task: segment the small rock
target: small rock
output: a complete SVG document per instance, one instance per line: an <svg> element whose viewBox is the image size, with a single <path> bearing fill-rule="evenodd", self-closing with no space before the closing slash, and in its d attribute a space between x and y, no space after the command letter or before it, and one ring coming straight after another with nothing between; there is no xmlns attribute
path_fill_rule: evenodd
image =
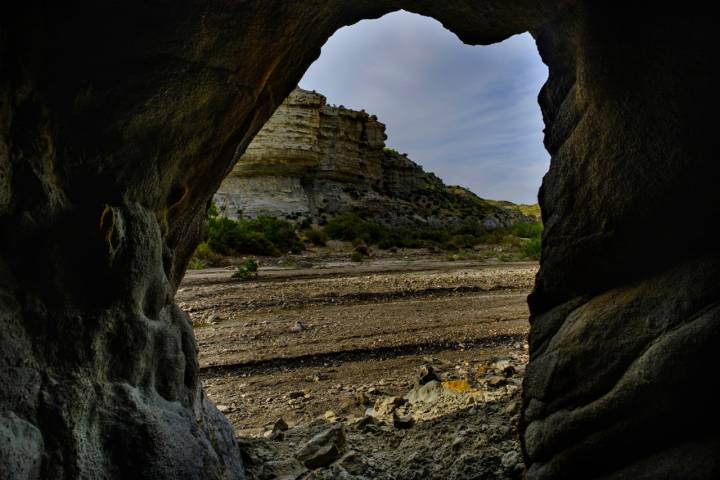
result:
<svg viewBox="0 0 720 480"><path fill-rule="evenodd" d="M404 405L407 401L406 399L399 397L385 397L387 398L377 400L374 407L375 412L380 415L390 414L394 412L397 407Z"/></svg>
<svg viewBox="0 0 720 480"><path fill-rule="evenodd" d="M350 426L359 429L364 429L365 426L377 424L377 420L373 416L369 415L364 415L366 416L360 417L355 419L350 422Z"/></svg>
<svg viewBox="0 0 720 480"><path fill-rule="evenodd" d="M337 462L337 464L347 471L349 474L357 476L365 475L367 472L367 468L365 460L358 452L351 450L340 458Z"/></svg>
<svg viewBox="0 0 720 480"><path fill-rule="evenodd" d="M290 399L294 399L301 398L305 397L305 393L302 391L295 391L287 393L287 397Z"/></svg>
<svg viewBox="0 0 720 480"><path fill-rule="evenodd" d="M291 334L292 333L299 333L304 331L308 329L307 328L302 322L296 322L290 329Z"/></svg>
<svg viewBox="0 0 720 480"><path fill-rule="evenodd" d="M506 378L502 376L491 376L488 380L487 382L490 387L498 387L504 385L506 382Z"/></svg>
<svg viewBox="0 0 720 480"><path fill-rule="evenodd" d="M406 429L411 428L414 424L414 418L410 415L399 415L395 412L393 415L393 424L395 428L402 429Z"/></svg>
<svg viewBox="0 0 720 480"><path fill-rule="evenodd" d="M345 446L346 440L344 430L342 424L333 424L330 428L316 435L311 439L296 453L295 457L303 463L308 469L313 469L326 467L339 458Z"/></svg>
<svg viewBox="0 0 720 480"><path fill-rule="evenodd" d="M411 404L423 403L430 404L437 402L442 394L443 388L439 381L431 381L426 384L419 387L414 388L407 393L405 397Z"/></svg>
<svg viewBox="0 0 720 480"><path fill-rule="evenodd" d="M282 432L287 431L289 427L287 423L285 422L283 418L279 418L279 419L275 421L272 427L272 431L275 432Z"/></svg>
<svg viewBox="0 0 720 480"><path fill-rule="evenodd" d="M522 462L519 454L515 451L511 451L504 454L501 460L501 465L507 470L514 470L517 464Z"/></svg>
<svg viewBox="0 0 720 480"><path fill-rule="evenodd" d="M509 403L508 403L506 407L504 409L504 413L511 415L513 415L518 412L519 406L519 405L517 401L513 401Z"/></svg>
<svg viewBox="0 0 720 480"><path fill-rule="evenodd" d="M439 381L440 379L432 366L427 364L420 367L419 372L418 385L424 385L431 381Z"/></svg>
<svg viewBox="0 0 720 480"><path fill-rule="evenodd" d="M232 409L230 406L221 404L217 404L219 405L216 405L217 410L221 412L222 413L227 413L233 410Z"/></svg>
<svg viewBox="0 0 720 480"><path fill-rule="evenodd" d="M284 438L284 432L280 431L275 431L269 430L263 433L263 437L272 440L278 441L282 441Z"/></svg>
<svg viewBox="0 0 720 480"><path fill-rule="evenodd" d="M355 400L357 404L358 405L362 406L370 404L371 402L370 398L366 395L366 393L362 391L358 391L355 395Z"/></svg>
<svg viewBox="0 0 720 480"><path fill-rule="evenodd" d="M324 414L323 417L327 420L331 422L333 422L337 420L337 416L335 412L331 410L327 410Z"/></svg>

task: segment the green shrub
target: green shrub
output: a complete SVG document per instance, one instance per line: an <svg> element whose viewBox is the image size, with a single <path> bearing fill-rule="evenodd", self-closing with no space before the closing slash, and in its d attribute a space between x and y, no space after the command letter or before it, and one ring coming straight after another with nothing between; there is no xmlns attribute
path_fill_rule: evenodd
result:
<svg viewBox="0 0 720 480"><path fill-rule="evenodd" d="M399 156L402 155L396 150L392 148L388 147L384 147L383 150L385 154Z"/></svg>
<svg viewBox="0 0 720 480"><path fill-rule="evenodd" d="M208 265L204 263L205 262L195 257L191 257L190 261L188 262L188 266L187 268L191 270L197 270L206 268Z"/></svg>
<svg viewBox="0 0 720 480"><path fill-rule="evenodd" d="M325 231L320 229L313 228L304 231L303 234L306 241L314 245L319 246L325 246L329 239L328 235Z"/></svg>
<svg viewBox="0 0 720 480"><path fill-rule="evenodd" d="M532 259L539 260L541 255L541 239L539 236L530 239L526 244L524 250L525 256Z"/></svg>
<svg viewBox="0 0 720 480"><path fill-rule="evenodd" d="M218 216L219 214L217 207L214 202L210 202L210 204L207 209L207 217L209 218L213 218Z"/></svg>
<svg viewBox="0 0 720 480"><path fill-rule="evenodd" d="M238 255L247 254L276 256L288 251L295 253L302 251L303 247L292 225L287 221L262 216L255 219L235 221L224 217L211 217L208 221L208 237L207 242L211 249L223 255Z"/></svg>
<svg viewBox="0 0 720 480"><path fill-rule="evenodd" d="M205 242L201 242L197 247L190 260L188 267L190 269L202 269L211 266L219 266L222 262L222 256L213 251L209 244Z"/></svg>
<svg viewBox="0 0 720 480"><path fill-rule="evenodd" d="M282 252L287 252L298 253L303 250L303 246L293 226L290 222L267 216L260 216L255 219L249 220L240 220L239 223L243 224L248 231L255 231L261 233L274 245Z"/></svg>
<svg viewBox="0 0 720 480"><path fill-rule="evenodd" d="M364 259L365 257L366 256L357 251L353 251L350 258L352 262L362 262Z"/></svg>
<svg viewBox="0 0 720 480"><path fill-rule="evenodd" d="M531 222L519 223L509 229L486 230L476 221L467 221L453 230L427 227L387 227L372 220L366 220L354 213L346 213L335 217L328 221L322 229L330 238L352 242L353 246L366 245L377 245L380 249L389 250L395 248L438 248L453 252L474 247L480 244L496 244L511 248L519 255L526 244L519 238L539 239L542 232L542 224Z"/></svg>
<svg viewBox="0 0 720 480"><path fill-rule="evenodd" d="M371 220L365 220L353 213L346 213L337 216L328 221L323 228L325 232L330 238L338 240L351 241L356 240L367 243L375 243L382 239L384 231L384 227L377 223Z"/></svg>
<svg viewBox="0 0 720 480"><path fill-rule="evenodd" d="M239 265L238 264L236 271L232 274L232 278L236 278L240 279L245 280L253 279L257 277L258 268L258 264L256 260L252 259L248 259Z"/></svg>
<svg viewBox="0 0 720 480"><path fill-rule="evenodd" d="M522 238L539 238L542 233L543 229L542 223L538 222L518 222L510 229L511 233L516 236Z"/></svg>

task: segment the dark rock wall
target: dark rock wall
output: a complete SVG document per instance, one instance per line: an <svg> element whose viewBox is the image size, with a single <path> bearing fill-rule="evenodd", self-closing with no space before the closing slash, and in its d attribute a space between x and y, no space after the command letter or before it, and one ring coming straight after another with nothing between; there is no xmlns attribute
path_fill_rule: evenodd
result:
<svg viewBox="0 0 720 480"><path fill-rule="evenodd" d="M242 464L229 424L205 398L198 381L196 345L188 319L173 303L174 293L201 232L205 205L246 146L317 56L324 41L339 27L402 8L435 17L467 43L491 43L530 29L551 72L540 98L547 125L546 144L554 159L539 196L546 225L542 266L531 302L533 324L522 428L529 478L715 478L720 475L717 409L711 403L718 383L712 351L718 342L718 254L710 231L717 222L720 196L713 118L718 106L712 77L717 61L712 47L715 18L703 13L684 17L682 5L666 11L612 6L612 2L454 1L306 0L103 2L35 2L31 0L0 6L0 407L0 474L7 478L242 478Z"/></svg>
<svg viewBox="0 0 720 480"><path fill-rule="evenodd" d="M712 352L720 334L720 295L718 246L712 231L720 216L719 168L716 161L718 141L712 119L718 107L714 78L718 56L709 51L715 19L708 16L685 16L672 9L635 10L590 2L536 32L540 52L552 72L539 97L547 124L545 142L553 158L539 195L545 224L542 266L530 302L532 314L531 357L524 388L523 439L531 478L714 478L720 476L720 416L713 404L719 384Z"/></svg>

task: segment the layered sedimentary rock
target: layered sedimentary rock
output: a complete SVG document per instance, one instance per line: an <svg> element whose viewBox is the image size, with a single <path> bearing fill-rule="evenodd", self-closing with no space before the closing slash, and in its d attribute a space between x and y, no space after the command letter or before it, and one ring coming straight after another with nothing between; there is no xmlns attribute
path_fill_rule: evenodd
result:
<svg viewBox="0 0 720 480"><path fill-rule="evenodd" d="M715 402L720 380L714 373L720 325L719 246L711 227L720 223L720 168L716 160L717 55L714 49L717 18L691 4L641 5L625 2L497 0L473 1L380 0L291 2L277 0L145 2L42 2L33 0L4 3L0 16L0 472L7 478L243 478L241 457L227 421L205 400L198 378L197 347L188 319L172 301L188 260L202 234L204 212L215 191L256 134L318 56L323 43L340 27L403 8L437 19L467 44L489 44L527 30L533 34L550 76L539 97L546 124L545 144L553 159L539 196L545 227L541 267L530 303L532 315L530 362L526 377L521 432L529 479L719 478L720 414Z"/></svg>
<svg viewBox="0 0 720 480"><path fill-rule="evenodd" d="M351 212L394 226L428 226L436 228L458 228L473 223L479 228L491 229L509 226L520 220L531 220L515 210L492 204L459 187L448 187L434 174L425 172L407 156L385 147L385 126L373 114L327 105L325 96L297 88L291 93L256 136L220 187L214 198L220 214L232 218L266 215L302 222L320 223L337 214Z"/></svg>

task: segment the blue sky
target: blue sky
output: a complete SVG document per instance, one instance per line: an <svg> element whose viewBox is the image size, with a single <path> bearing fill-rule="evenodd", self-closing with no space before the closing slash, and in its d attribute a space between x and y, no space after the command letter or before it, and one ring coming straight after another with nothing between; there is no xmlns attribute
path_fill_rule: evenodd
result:
<svg viewBox="0 0 720 480"><path fill-rule="evenodd" d="M310 68L300 83L300 87L324 94L331 103L376 114L387 127L387 145L407 154L427 170L436 173L448 184L458 184L469 188L482 197L535 204L541 180L549 165L549 156L542 146L543 123L536 96L547 77L547 69L540 59L530 34L517 35L499 44L488 46L467 46L435 20L406 12L395 12L379 19L364 21L338 31L323 47L321 56Z"/></svg>

